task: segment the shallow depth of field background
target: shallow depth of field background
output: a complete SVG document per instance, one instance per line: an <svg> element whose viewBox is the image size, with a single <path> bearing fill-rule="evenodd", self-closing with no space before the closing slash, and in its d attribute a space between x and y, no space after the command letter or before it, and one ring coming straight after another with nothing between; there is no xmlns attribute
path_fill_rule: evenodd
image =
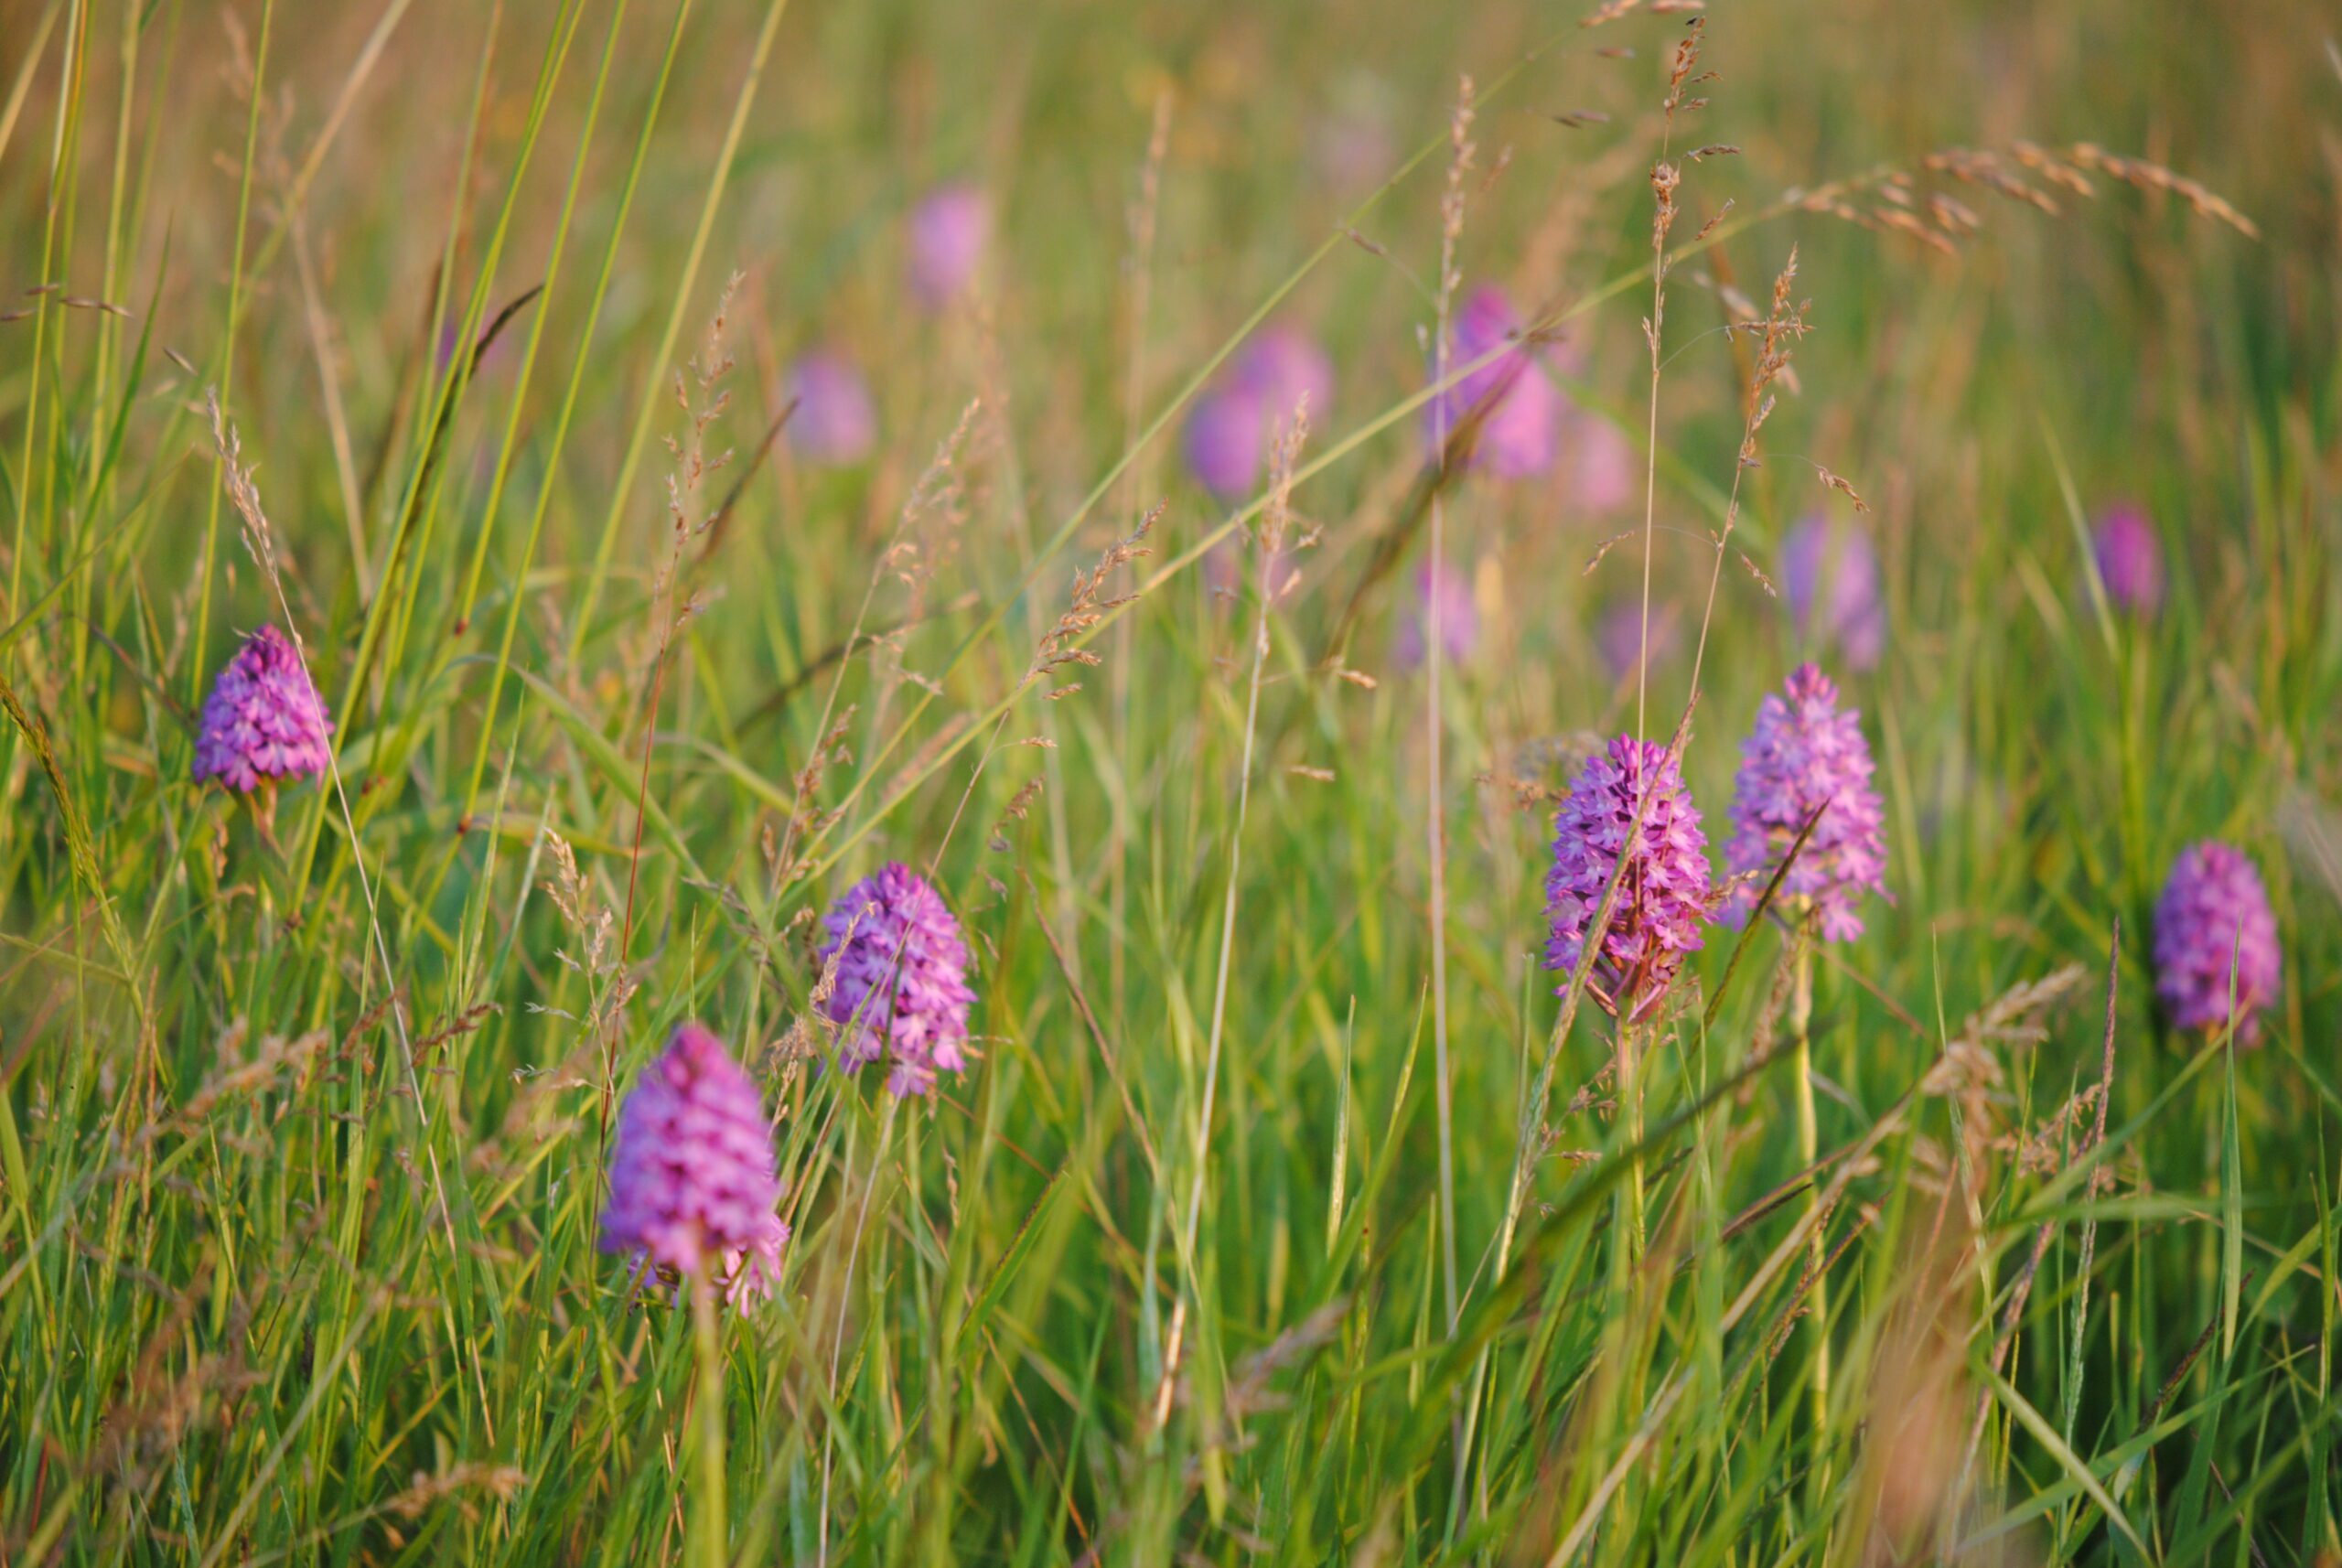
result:
<svg viewBox="0 0 2342 1568"><path fill-rule="evenodd" d="M1584 738L1635 723L1597 633L1640 594L1642 323L1665 62L1687 14L1646 7L1589 30L1570 5L0 0L0 1557L15 1562L639 1563L676 1558L693 1509L689 1318L594 1249L607 1088L622 1089L677 1021L708 1021L766 1084L789 1187L788 1291L727 1332L728 1535L745 1562L2340 1562L2331 1337L2342 1311L2342 620L2334 563L2342 77L2315 6L1717 2L1704 13L1707 102L1675 134L1737 150L1685 165L1680 245L1731 201L1722 235L1671 277L1660 398L1649 725L1680 713L1741 425L1724 289L1760 300L1794 245L1813 326L1747 478L1734 550L1778 578L1785 531L1809 512L1868 532L1884 567L1886 647L1875 671L1842 669L1730 557L1717 598L1686 772L1719 860L1738 741L1801 657L1830 666L1863 714L1886 807L1892 902L1822 964L1815 1018L1832 1378L1814 1401L1789 1085L1761 1047L1781 938L1759 931L1712 1024L1696 1006L1651 1054L1650 1262L1624 1282L1605 1261L1624 1137L1593 1082L1609 1050L1588 1008L1562 1047L1529 1203L1500 1283L1492 1251L1556 1004L1541 964L1552 792ZM1567 313L1552 361L1579 438L1611 420L1633 445L1626 496L1593 496L1567 461L1550 478L1459 477L1444 493L1450 568L1468 577L1482 630L1447 672L1452 1238L1466 1290L1452 1326L1443 1297L1439 1106L1428 996L1424 677L1392 656L1425 553L1370 578L1424 459L1421 415L1450 119L1460 72L1480 91L1457 258L1529 309ZM976 952L981 1062L930 1104L818 1074L786 1047L807 1004L813 914L888 858L934 872ZM1269 619L1240 833L1259 564L1161 417L1272 293L1339 381L1304 447L1295 531L1322 530ZM236 636L280 617L240 538L201 406L215 387L253 466L298 625L337 724L354 846L329 790L252 812L189 780L189 714ZM2148 977L2150 911L2172 857L2221 836L2268 878L2285 948L2285 983L2257 1050L2228 1055L2158 1024ZM1931 152L2090 142L2203 181L2259 236L2103 177L2054 211L1921 169ZM867 374L880 445L867 461L822 467L783 438L759 464L789 364L840 351ZM944 178L990 194L995 241L972 299L913 309L903 291L904 213ZM1780 198L1903 166L1981 220L1953 253ZM672 560L673 390L730 276L728 400ZM2144 505L2159 525L2171 590L2159 618L2109 617L2080 542L2107 505ZM1142 595L1087 646L1103 660L1026 687L1077 573L1161 505L1102 592ZM2121 924L2108 1181L2074 1169L2061 1107L2099 1078L2106 965ZM441 352L538 285L456 400ZM1227 1010L1210 1123L1198 1140L1231 865ZM1327 639L1362 580L1345 662L1372 683L1329 676ZM1696 963L1719 994L1727 927Z"/></svg>

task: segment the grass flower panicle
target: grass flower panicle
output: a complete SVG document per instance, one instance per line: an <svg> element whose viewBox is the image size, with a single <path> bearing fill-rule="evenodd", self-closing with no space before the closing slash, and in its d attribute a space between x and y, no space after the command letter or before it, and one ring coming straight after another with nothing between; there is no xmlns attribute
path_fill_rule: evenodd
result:
<svg viewBox="0 0 2342 1568"><path fill-rule="evenodd" d="M1734 832L1725 854L1729 872L1745 878L1733 898L1744 911L1755 902L1754 879L1771 872L1817 811L1822 814L1779 889L1781 897L1812 900L1821 940L1850 941L1864 929L1856 908L1864 892L1885 893L1885 851L1881 800L1871 780L1875 766L1855 710L1839 708L1836 686L1810 661L1792 672L1781 692L1764 696L1753 732L1744 745L1732 812Z"/></svg>
<svg viewBox="0 0 2342 1568"><path fill-rule="evenodd" d="M844 1029L838 1046L838 1063L850 1072L884 1057L889 1061L888 1089L897 1096L930 1093L940 1072L960 1073L969 1065L967 1017L976 995L966 981L969 958L958 921L932 886L906 865L892 862L838 897L824 918L825 938L817 953L824 966L836 960L836 983L825 1005L826 1016Z"/></svg>

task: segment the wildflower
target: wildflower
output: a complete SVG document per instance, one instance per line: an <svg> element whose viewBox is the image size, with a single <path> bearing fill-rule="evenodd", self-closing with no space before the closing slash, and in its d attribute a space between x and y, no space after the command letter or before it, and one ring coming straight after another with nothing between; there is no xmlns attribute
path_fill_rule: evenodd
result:
<svg viewBox="0 0 2342 1568"><path fill-rule="evenodd" d="M1446 660L1458 664L1469 660L1477 647L1479 631L1477 608L1471 583L1466 575L1452 566L1425 564L1418 573L1416 602L1401 619L1395 640L1394 658L1402 668L1420 668L1425 661L1428 647L1426 639L1435 602L1439 625L1440 646Z"/></svg>
<svg viewBox="0 0 2342 1568"><path fill-rule="evenodd" d="M1643 652L1643 618L1641 602L1638 599L1619 602L1605 611L1597 624L1595 634L1597 649L1613 680L1621 680L1633 673ZM1649 632L1649 660L1655 666L1675 653L1679 643L1676 610L1671 603L1651 607Z"/></svg>
<svg viewBox="0 0 2342 1568"><path fill-rule="evenodd" d="M1199 482L1223 502L1232 502L1249 494L1259 480L1267 435L1290 417L1305 393L1314 421L1321 417L1333 394L1334 369L1321 348L1296 328L1278 326L1261 332L1240 349L1224 381L1198 400L1186 429L1186 447L1189 469Z"/></svg>
<svg viewBox="0 0 2342 1568"><path fill-rule="evenodd" d="M331 760L327 738L334 727L292 640L272 624L254 630L217 677L200 714L192 774L198 782L218 778L231 790L247 794L284 779L321 776Z"/></svg>
<svg viewBox="0 0 2342 1568"><path fill-rule="evenodd" d="M913 209L908 219L908 281L913 295L927 309L939 310L964 291L973 280L990 237L991 220L989 203L981 188L964 182L948 182L930 190Z"/></svg>
<svg viewBox="0 0 2342 1568"><path fill-rule="evenodd" d="M1711 877L1698 811L1683 784L1677 760L1664 744L1621 736L1585 764L1557 815L1554 862L1545 885L1550 929L1545 967L1570 972L1578 965L1591 924L1623 854L1628 859L1611 917L1588 986L1604 1008L1636 1021L1657 1007L1688 953L1702 947L1701 927L1711 910ZM1627 847L1639 810L1643 817L1631 851Z"/></svg>
<svg viewBox="0 0 2342 1568"><path fill-rule="evenodd" d="M724 1301L743 1306L779 1289L779 1250L790 1232L774 1210L780 1195L769 1125L757 1088L713 1032L693 1021L679 1026L660 1056L639 1077L620 1110L598 1246L606 1252L632 1254L646 1269L709 1282Z"/></svg>
<svg viewBox="0 0 2342 1568"><path fill-rule="evenodd" d="M1592 515L1606 515L1622 511L1643 494L1645 468L1635 445L1616 424L1595 414L1574 411L1564 422L1563 446L1567 500L1574 509Z"/></svg>
<svg viewBox="0 0 2342 1568"><path fill-rule="evenodd" d="M2185 1030L2217 1029L2231 1016L2231 978L2237 1039L2251 1044L2258 1036L2258 1010L2275 1003L2281 982L2281 952L2275 920L2261 880L2251 860L2234 846L2217 841L2205 841L2184 849L2175 861L2155 909L2154 950L2157 992L2175 1024Z"/></svg>
<svg viewBox="0 0 2342 1568"><path fill-rule="evenodd" d="M1452 436L1485 400L1497 399L1478 429L1472 449L1474 464L1500 478L1521 478L1550 470L1558 456L1562 396L1539 360L1524 348L1501 355L1463 377L1426 408L1426 429L1433 437ZM1502 291L1486 285L1468 296L1454 318L1448 363L1450 375L1518 337L1522 323Z"/></svg>
<svg viewBox="0 0 2342 1568"><path fill-rule="evenodd" d="M1885 612L1881 595L1877 557L1869 538L1853 525L1837 526L1822 516L1810 515L1792 527L1781 549L1782 585L1799 636L1814 638L1821 646L1834 648L1846 665L1860 672L1875 668L1883 654L1885 637Z"/></svg>
<svg viewBox="0 0 2342 1568"><path fill-rule="evenodd" d="M2151 618L2159 608L2164 594L2164 569L2161 543L2151 520L2136 506L2120 505L2108 510L2096 523L2091 540L2096 566L2108 597L2116 609Z"/></svg>
<svg viewBox="0 0 2342 1568"><path fill-rule="evenodd" d="M826 1015L845 1029L838 1048L839 1065L850 1071L886 1056L890 1063L888 1089L897 1096L929 1093L940 1071L960 1072L967 1067L967 1017L975 994L965 980L969 956L957 921L934 888L907 866L892 862L837 898L823 919L827 935L818 952L824 964L836 958L836 982L826 1004Z"/></svg>
<svg viewBox="0 0 2342 1568"><path fill-rule="evenodd" d="M800 358L789 371L785 394L798 404L788 424L791 446L810 462L830 466L850 465L866 456L876 444L876 414L869 389L859 369L843 354L819 349Z"/></svg>
<svg viewBox="0 0 2342 1568"><path fill-rule="evenodd" d="M1822 813L1779 889L1784 897L1812 900L1823 940L1841 941L1857 938L1864 928L1855 909L1864 891L1884 892L1885 847L1880 799L1871 781L1875 766L1855 710L1839 710L1837 688L1815 664L1806 663L1790 674L1782 692L1765 695L1753 732L1744 745L1732 813L1735 832L1725 854L1729 872L1751 878L1771 872L1817 811ZM1744 910L1754 904L1754 888L1745 885L1735 897Z"/></svg>

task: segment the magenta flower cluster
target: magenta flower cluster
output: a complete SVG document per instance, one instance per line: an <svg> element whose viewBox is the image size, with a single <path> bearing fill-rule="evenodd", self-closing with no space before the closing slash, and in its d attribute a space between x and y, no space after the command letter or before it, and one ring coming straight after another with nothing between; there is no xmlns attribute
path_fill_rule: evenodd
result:
<svg viewBox="0 0 2342 1568"><path fill-rule="evenodd" d="M1500 289L1485 285L1467 296L1454 318L1448 361L1450 376L1492 352L1496 358L1464 375L1425 407L1425 433L1434 443L1453 435L1483 402L1491 403L1472 444L1473 465L1499 478L1521 478L1547 472L1558 459L1563 398L1536 355L1525 346L1505 353L1495 352L1520 337L1522 319Z"/></svg>
<svg viewBox="0 0 2342 1568"><path fill-rule="evenodd" d="M1185 431L1186 452L1189 469L1199 483L1225 504L1249 496L1262 473L1267 443L1273 432L1292 419L1297 403L1305 393L1312 423L1322 423L1334 392L1334 367L1322 349L1296 328L1279 326L1263 330L1239 349L1225 377L1198 401Z"/></svg>
<svg viewBox="0 0 2342 1568"><path fill-rule="evenodd" d="M697 1023L684 1023L629 1090L620 1111L599 1240L603 1251L631 1255L647 1269L709 1283L728 1302L743 1306L779 1289L780 1249L790 1231L775 1211L780 1194L769 1123L757 1086L714 1033Z"/></svg>
<svg viewBox="0 0 2342 1568"><path fill-rule="evenodd" d="M200 713L192 773L197 782L216 779L231 790L247 793L281 779L324 775L330 762L328 737L334 727L292 640L272 624L254 630L219 674Z"/></svg>
<svg viewBox="0 0 2342 1568"><path fill-rule="evenodd" d="M1784 879L1778 898L1810 900L1823 940L1844 941L1858 937L1864 928L1856 909L1864 892L1884 893L1885 848L1881 803L1872 781L1874 763L1855 710L1840 710L1835 685L1810 661L1791 673L1782 692L1764 697L1753 732L1744 745L1732 813L1734 833L1725 854L1729 872L1751 879L1735 891L1735 901L1745 909L1754 905L1756 879L1777 867L1810 819L1821 812L1811 834Z"/></svg>
<svg viewBox="0 0 2342 1568"><path fill-rule="evenodd" d="M2189 846L2177 856L2154 911L2154 948L2157 993L2174 1024L2185 1030L2214 1030L2225 1026L2234 1012L2237 1039L2249 1044L2258 1036L2258 1011L2275 1003L2281 985L2282 957L2275 921L2262 881L2251 859L2229 843L2208 840Z"/></svg>
<svg viewBox="0 0 2342 1568"><path fill-rule="evenodd" d="M836 959L833 986L825 1006L826 1016L843 1028L837 1062L849 1072L885 1057L889 1062L888 1089L897 1096L930 1093L940 1072L959 1073L969 1064L967 1018L975 994L967 983L968 953L957 921L936 890L907 866L892 862L838 897L823 918L826 937L818 952L824 967Z"/></svg>
<svg viewBox="0 0 2342 1568"><path fill-rule="evenodd" d="M1623 857L1627 867L1587 986L1606 1010L1635 1021L1655 1011L1688 953L1703 946L1701 929L1712 908L1711 875L1700 818L1668 746L1622 735L1585 764L1557 815L1552 866L1546 882L1548 932L1546 967L1574 973L1607 887Z"/></svg>

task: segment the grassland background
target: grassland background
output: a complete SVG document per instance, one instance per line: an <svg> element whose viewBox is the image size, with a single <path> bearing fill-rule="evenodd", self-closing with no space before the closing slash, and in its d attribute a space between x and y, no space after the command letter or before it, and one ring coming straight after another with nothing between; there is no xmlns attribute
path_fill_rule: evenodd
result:
<svg viewBox="0 0 2342 1568"><path fill-rule="evenodd" d="M1424 690L1386 656L1421 551L1367 599L1349 659L1373 689L1312 672L1339 609L1422 462L1418 416L1446 135L1459 71L1483 90L1461 251L1466 283L1563 310L1571 391L1638 433L1662 61L1683 17L1636 14L1592 31L1576 6L0 1L0 472L11 722L0 737L0 1545L10 1562L642 1562L678 1556L691 1485L687 1316L631 1297L594 1243L607 1090L699 1016L765 1074L795 1230L788 1292L725 1334L729 1549L736 1560L2312 1563L2341 1554L2330 1337L2337 1318L2341 655L2333 552L2341 80L2315 6L1718 4L1680 241L1731 199L1734 224L1672 281L1661 396L1654 598L1695 627L1739 434L1737 372L1705 278L1757 293L1795 246L1816 327L1768 432L1736 540L1770 567L1783 529L1848 476L1871 504L1892 627L1877 671L1847 681L1881 760L1894 902L1824 971L1815 1020L1832 1269L1831 1393L1810 1400L1795 1153L1778 1067L1721 1090L1762 1030L1779 940L1760 933L1711 1026L1687 1016L1652 1058L1653 1263L1623 1282L1606 1262L1623 1137L1610 1117L1564 1111L1607 1050L1590 1013L1562 1045L1552 1153L1500 1287L1489 1255L1556 1004L1539 964L1548 808L1538 742L1634 722L1592 628L1639 588L1640 538L1582 572L1598 542L1640 519L1468 475L1444 499L1486 634L1445 693L1455 1243L1472 1289L1452 1331L1441 1297L1439 1117L1426 1004ZM817 1075L776 1047L804 1007L808 914L886 857L935 865L978 950L983 1060L932 1107ZM1325 528L1272 618L1241 823L1253 596L1209 592L1199 553L1225 510L1179 470L1176 417L1137 443L1263 302L1307 327L1340 373L1304 458L1340 450L1295 503ZM332 792L288 792L274 846L189 780L189 714L235 636L279 612L238 539L200 401L217 387L256 472L319 687L338 721L356 856ZM1775 199L1935 149L2087 141L2180 169L2234 201L2258 238L2101 179L2055 214L1951 187L1986 219L1955 257ZM2208 835L2234 839L2268 875L2287 948L2262 1047L2231 1058L2155 1020L2148 911L2173 854ZM646 712L670 603L665 399L725 279L738 274L727 410L709 436L751 478L684 587L704 596ZM1715 835L1756 698L1806 651L1782 606L1733 565L1719 600L1686 774ZM876 391L881 453L824 471L783 446L750 472L797 353L850 350ZM902 213L946 177L992 193L998 231L980 306L911 310L901 287ZM1018 692L1070 578L1161 501L1084 690ZM2165 613L2143 627L2105 617L2088 591L2078 517L2122 497L2146 504L2173 563ZM2019 1156L2100 1066L2102 972L2121 919L2110 1190L2071 1162ZM973 396L953 500L908 524L922 584L876 571L917 481ZM1962 1023L2013 988L2079 963L2041 1039ZM434 370L442 321L458 338L549 277L457 398ZM1980 1045L1996 1087L1911 1093L1954 1040ZM1168 104L1151 255L1131 239L1158 103ZM1213 1116L1198 1141L1226 907L1230 960ZM872 622L927 618L839 672L822 655ZM558 908L549 832L575 847L587 929ZM855 703L802 820L792 779ZM1671 722L1686 695L1680 650L1651 672ZM2012 1282L2047 1237L1995 1371Z"/></svg>

